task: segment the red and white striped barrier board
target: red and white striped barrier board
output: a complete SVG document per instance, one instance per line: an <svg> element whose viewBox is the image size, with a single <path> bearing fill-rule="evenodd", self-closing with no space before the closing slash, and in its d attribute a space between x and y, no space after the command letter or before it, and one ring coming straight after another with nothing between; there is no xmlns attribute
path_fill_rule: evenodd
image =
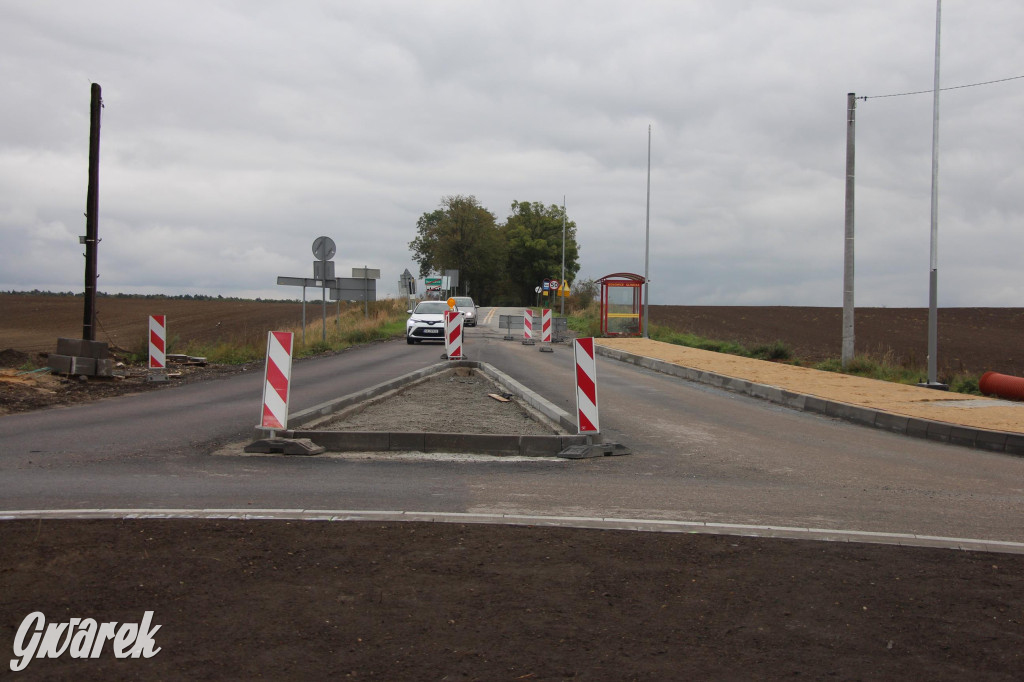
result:
<svg viewBox="0 0 1024 682"><path fill-rule="evenodd" d="M268 332L268 339L262 412L260 427L285 430L287 427L289 398L290 394L290 378L292 363L293 335L291 332L272 332Z"/></svg>
<svg viewBox="0 0 1024 682"><path fill-rule="evenodd" d="M464 313L450 310L444 312L445 324L446 353L449 360L462 359L463 355L463 341Z"/></svg>
<svg viewBox="0 0 1024 682"><path fill-rule="evenodd" d="M149 369L166 369L166 315L149 316Z"/></svg>
<svg viewBox="0 0 1024 682"><path fill-rule="evenodd" d="M551 343L552 339L552 313L551 309L542 309L541 343Z"/></svg>
<svg viewBox="0 0 1024 682"><path fill-rule="evenodd" d="M574 344L576 372L576 387L578 422L578 434L599 432L596 363L594 348L594 338L578 338Z"/></svg>
<svg viewBox="0 0 1024 682"><path fill-rule="evenodd" d="M524 335L523 337L524 341L533 341L533 309L524 309Z"/></svg>

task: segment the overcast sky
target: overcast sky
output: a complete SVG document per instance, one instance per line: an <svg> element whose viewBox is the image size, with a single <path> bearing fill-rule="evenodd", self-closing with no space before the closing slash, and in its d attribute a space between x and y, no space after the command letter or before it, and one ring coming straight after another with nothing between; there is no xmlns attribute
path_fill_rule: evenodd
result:
<svg viewBox="0 0 1024 682"><path fill-rule="evenodd" d="M842 306L846 93L869 96L858 103L856 189L857 305L927 307L928 299L932 123L932 95L871 98L933 87L935 0L590 1L438 1L4 0L0 6L0 290L82 290L88 155L90 82L103 86L99 261L100 291L298 298L301 290L276 286L277 275L312 277L312 241L321 234L336 240L338 275L363 265L383 270L378 294L395 293L402 270L418 271L408 248L418 217L452 194L473 195L503 223L514 200L566 205L578 228L583 278L643 269L649 124L652 128L650 214L652 303ZM940 306L1024 306L1023 79L942 92L940 125L939 300ZM947 1L942 8L942 87L1024 76L1024 4L1019 0Z"/></svg>

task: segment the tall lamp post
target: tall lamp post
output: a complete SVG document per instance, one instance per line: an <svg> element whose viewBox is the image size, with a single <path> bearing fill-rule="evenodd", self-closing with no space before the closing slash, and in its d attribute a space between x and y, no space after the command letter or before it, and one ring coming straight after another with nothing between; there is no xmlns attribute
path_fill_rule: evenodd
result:
<svg viewBox="0 0 1024 682"><path fill-rule="evenodd" d="M938 382L937 377L937 255L938 229L938 149L939 127L940 65L941 7L941 0L937 0L933 100L932 172L931 197L929 299L928 338L928 366L927 387L943 389L948 387Z"/></svg>
<svg viewBox="0 0 1024 682"><path fill-rule="evenodd" d="M843 370L847 369L855 354L855 304L854 300L855 246L854 200L855 194L854 174L855 162L855 127L856 97L855 93L848 93L847 110L847 145L846 168L844 263L843 307L841 361Z"/></svg>
<svg viewBox="0 0 1024 682"><path fill-rule="evenodd" d="M645 251L644 291L644 301L643 338L649 338L648 323L649 318L648 311L650 303L649 276L649 256L650 234L650 186L651 152L651 125L649 125L648 134L648 153L647 176L646 226Z"/></svg>

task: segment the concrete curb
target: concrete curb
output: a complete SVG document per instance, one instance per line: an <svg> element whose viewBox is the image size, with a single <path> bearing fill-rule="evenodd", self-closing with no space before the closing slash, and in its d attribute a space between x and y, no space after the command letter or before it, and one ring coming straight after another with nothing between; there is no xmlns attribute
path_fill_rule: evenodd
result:
<svg viewBox="0 0 1024 682"><path fill-rule="evenodd" d="M274 435L291 439L307 439L331 452L367 452L406 451L464 453L483 453L500 456L548 457L557 455L570 446L592 444L594 436L566 434L538 435L411 432L327 431L316 430L315 426L342 410L426 380L435 375L456 368L469 368L482 372L506 390L567 432L575 430L576 426L569 414L541 396L487 363L468 360L454 360L432 365L381 383L362 391L319 404L291 415L288 421L291 428L285 431L256 427L253 435L257 441Z"/></svg>
<svg viewBox="0 0 1024 682"><path fill-rule="evenodd" d="M918 438L1018 456L1024 456L1024 434L989 430L899 415L861 406L829 400L810 395L800 394L781 388L677 365L664 361L598 345L594 345L597 353L606 357L679 378L754 397L797 410L814 413L861 425Z"/></svg>
<svg viewBox="0 0 1024 682"><path fill-rule="evenodd" d="M18 520L162 519L267 520L345 522L415 522L508 525L645 532L690 533L888 545L1016 554L1024 554L1024 542L948 537L917 534L708 522L641 519L625 519L610 517L576 517L517 514L367 510L254 509L66 509L62 510L22 510L0 511L0 522Z"/></svg>

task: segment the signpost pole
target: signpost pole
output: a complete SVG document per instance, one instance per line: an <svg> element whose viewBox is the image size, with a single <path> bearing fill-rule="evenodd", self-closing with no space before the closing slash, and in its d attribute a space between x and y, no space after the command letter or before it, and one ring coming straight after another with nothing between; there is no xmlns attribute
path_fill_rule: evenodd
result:
<svg viewBox="0 0 1024 682"><path fill-rule="evenodd" d="M563 206L562 235L562 256L561 263L560 282L564 283L565 279L565 243L566 221L565 194L563 197ZM564 307L565 299L564 292L561 296L560 314L564 316L565 312Z"/></svg>

